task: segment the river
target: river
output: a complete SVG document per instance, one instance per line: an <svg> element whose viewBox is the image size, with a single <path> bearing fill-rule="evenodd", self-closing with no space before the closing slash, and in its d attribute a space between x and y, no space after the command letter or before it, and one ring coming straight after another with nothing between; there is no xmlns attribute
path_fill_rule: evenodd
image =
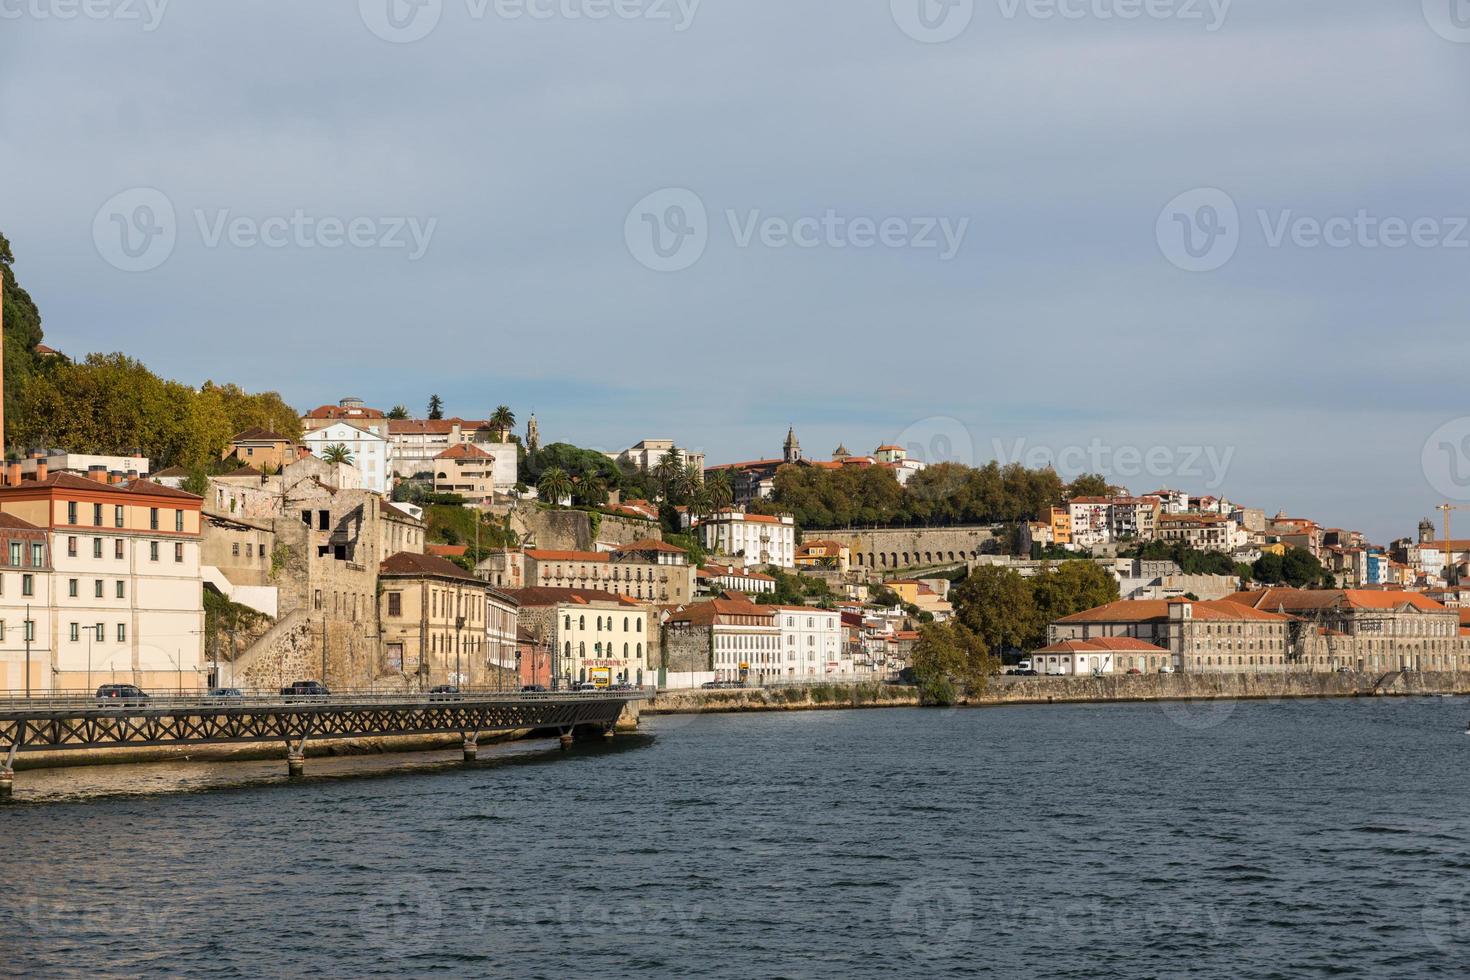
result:
<svg viewBox="0 0 1470 980"><path fill-rule="evenodd" d="M470 769L444 755L309 760L306 781L288 783L282 762L115 767L18 773L16 802L0 809L6 867L0 898L6 975L658 977L1135 976L1253 977L1464 976L1470 969L1470 828L1466 820L1470 701L1413 699L845 711L647 718L642 732L559 752L551 742L486 747Z"/></svg>

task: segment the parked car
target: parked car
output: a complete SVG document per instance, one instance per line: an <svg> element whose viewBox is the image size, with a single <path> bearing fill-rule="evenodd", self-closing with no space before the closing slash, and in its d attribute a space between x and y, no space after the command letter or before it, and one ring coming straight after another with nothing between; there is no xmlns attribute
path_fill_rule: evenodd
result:
<svg viewBox="0 0 1470 980"><path fill-rule="evenodd" d="M210 689L206 697L207 701L216 704L237 702L243 700L243 693L239 688L218 687Z"/></svg>
<svg viewBox="0 0 1470 980"><path fill-rule="evenodd" d="M1015 674L1018 676L1025 676L1032 677L1039 676L1039 673L1035 669L1027 668L1015 670Z"/></svg>
<svg viewBox="0 0 1470 980"><path fill-rule="evenodd" d="M462 695L459 687L452 685L438 685L429 690L430 700L446 701L444 700L456 700L460 699Z"/></svg>
<svg viewBox="0 0 1470 980"><path fill-rule="evenodd" d="M1022 671L1032 670L1033 665L1031 659L1021 659L1016 666Z"/></svg>
<svg viewBox="0 0 1470 980"><path fill-rule="evenodd" d="M523 685L520 689L522 693L546 693L548 689L544 685L536 684L531 684L527 685Z"/></svg>
<svg viewBox="0 0 1470 980"><path fill-rule="evenodd" d="M600 689L596 683L589 681L585 681L574 684L571 689L575 692L595 692Z"/></svg>
<svg viewBox="0 0 1470 980"><path fill-rule="evenodd" d="M1161 674L1172 674L1176 672L1174 667L1171 665L1165 665L1160 667L1158 672Z"/></svg>
<svg viewBox="0 0 1470 980"><path fill-rule="evenodd" d="M725 682L717 680L713 680L703 683L701 686L702 689L718 689L722 687Z"/></svg>
<svg viewBox="0 0 1470 980"><path fill-rule="evenodd" d="M1130 675L1138 675L1142 674L1142 669L1136 668L1130 668L1125 672Z"/></svg>
<svg viewBox="0 0 1470 980"><path fill-rule="evenodd" d="M1336 670L1336 672L1341 674L1352 673L1353 669L1348 666L1339 666Z"/></svg>
<svg viewBox="0 0 1470 980"><path fill-rule="evenodd" d="M125 707L134 707L147 705L150 699L148 695L135 685L127 684L106 684L99 687L95 695L98 700L113 703L119 703Z"/></svg>
<svg viewBox="0 0 1470 980"><path fill-rule="evenodd" d="M281 695L289 697L303 697L324 698L330 696L330 692L320 681L297 681L281 689Z"/></svg>
<svg viewBox="0 0 1470 980"><path fill-rule="evenodd" d="M620 682L610 686L607 690L618 692L626 692L639 690L637 686L633 684L625 682Z"/></svg>

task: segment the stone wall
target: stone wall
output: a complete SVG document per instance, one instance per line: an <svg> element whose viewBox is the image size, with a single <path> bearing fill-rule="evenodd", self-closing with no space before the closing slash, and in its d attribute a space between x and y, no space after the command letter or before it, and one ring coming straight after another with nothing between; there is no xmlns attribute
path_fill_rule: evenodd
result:
<svg viewBox="0 0 1470 980"><path fill-rule="evenodd" d="M915 688L873 682L861 684L816 684L811 686L662 693L642 706L641 713L645 715L766 711L813 710L825 709L918 706L918 694Z"/></svg>
<svg viewBox="0 0 1470 980"><path fill-rule="evenodd" d="M598 522L598 530L595 541L597 546L616 547L645 539L663 540L661 526L656 522L626 517L622 517L600 514Z"/></svg>
<svg viewBox="0 0 1470 980"><path fill-rule="evenodd" d="M1134 701L1209 699L1252 699L1459 694L1470 693L1470 672L1444 673L1417 672L1363 673L1279 671L1255 673L1196 673L1045 678L1011 677L995 678L978 703L993 704Z"/></svg>
<svg viewBox="0 0 1470 980"><path fill-rule="evenodd" d="M862 576L880 576L901 570L959 564L997 549L1000 531L998 527L920 528L894 528L848 531L826 531L804 530L803 537L809 540L834 541L850 549L850 571Z"/></svg>
<svg viewBox="0 0 1470 980"><path fill-rule="evenodd" d="M537 549L564 551L593 551L593 541L589 515L583 511L542 508L531 504L516 507L510 514L512 531L516 533L523 544L533 543Z"/></svg>

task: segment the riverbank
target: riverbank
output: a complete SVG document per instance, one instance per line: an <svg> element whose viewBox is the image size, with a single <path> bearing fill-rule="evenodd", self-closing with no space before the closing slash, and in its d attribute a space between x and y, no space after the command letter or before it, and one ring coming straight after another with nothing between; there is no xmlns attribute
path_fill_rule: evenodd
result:
<svg viewBox="0 0 1470 980"><path fill-rule="evenodd" d="M1099 677L995 677L986 693L961 701L965 705L979 707L1019 704L1138 702L1194 700L1257 700L1470 694L1470 672L1315 673L1287 672L1277 673L1110 675ZM876 684L661 692L641 709L646 715L918 706L917 688Z"/></svg>

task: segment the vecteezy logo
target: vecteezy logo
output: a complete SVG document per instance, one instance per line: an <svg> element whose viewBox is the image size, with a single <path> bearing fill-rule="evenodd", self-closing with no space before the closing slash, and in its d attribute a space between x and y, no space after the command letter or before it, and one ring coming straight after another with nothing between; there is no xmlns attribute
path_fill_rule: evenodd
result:
<svg viewBox="0 0 1470 980"><path fill-rule="evenodd" d="M1201 188L1181 194L1168 203L1160 214L1156 226L1157 241L1163 255L1178 268L1192 272L1207 272L1219 269L1232 259L1240 243L1241 229L1238 209L1233 199L1224 191L1213 188Z"/></svg>
<svg viewBox="0 0 1470 980"><path fill-rule="evenodd" d="M924 959L941 959L961 955L973 931L973 900L967 888L951 882L917 881L904 885L890 907L890 921L901 944L914 956Z"/></svg>
<svg viewBox="0 0 1470 980"><path fill-rule="evenodd" d="M410 875L369 898L359 910L358 923L364 939L370 945L390 955L406 955L436 943L444 911L436 891L429 879L416 875Z"/></svg>
<svg viewBox="0 0 1470 980"><path fill-rule="evenodd" d="M443 8L443 0L359 0L359 12L364 23L373 34L386 41L397 43L409 43L420 40L433 31L439 22Z"/></svg>
<svg viewBox="0 0 1470 980"><path fill-rule="evenodd" d="M1424 15L1430 27L1438 34L1448 40L1459 43L1470 43L1470 0L1423 0Z"/></svg>
<svg viewBox="0 0 1470 980"><path fill-rule="evenodd" d="M906 458L928 467L949 463L973 466L975 462L975 446L969 430L960 420L945 416L931 416L912 423L899 434L895 445L902 449ZM959 491L966 478L963 472L949 471L947 477L936 479L933 473L911 485L910 492L932 499L946 498Z"/></svg>
<svg viewBox="0 0 1470 980"><path fill-rule="evenodd" d="M157 268L170 257L177 241L177 223L173 204L165 194L155 188L132 188L116 194L101 206L94 217L93 230L94 243L100 256L112 266L126 272L143 272Z"/></svg>
<svg viewBox="0 0 1470 980"><path fill-rule="evenodd" d="M1452 420L1439 427L1425 442L1421 456L1423 471L1430 486L1446 499L1460 501L1470 501L1470 417L1462 417Z"/></svg>
<svg viewBox="0 0 1470 980"><path fill-rule="evenodd" d="M665 188L645 196L628 213L625 223L625 242L630 252L639 263L654 271L663 272L682 271L694 265L702 256L708 243L709 227L707 211L701 198L692 191L682 188Z"/></svg>
<svg viewBox="0 0 1470 980"><path fill-rule="evenodd" d="M924 43L941 43L954 39L964 32L972 20L974 12L974 0L890 0L892 17L899 28L911 38Z"/></svg>

